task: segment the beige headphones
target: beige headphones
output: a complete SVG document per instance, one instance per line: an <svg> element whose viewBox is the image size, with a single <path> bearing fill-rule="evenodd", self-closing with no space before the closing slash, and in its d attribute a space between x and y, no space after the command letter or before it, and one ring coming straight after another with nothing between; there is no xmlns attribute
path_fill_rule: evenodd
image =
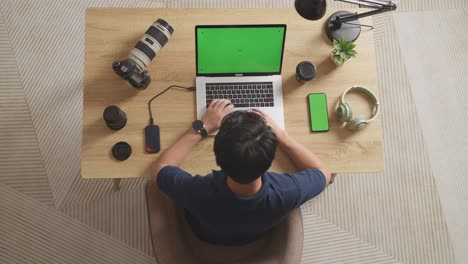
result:
<svg viewBox="0 0 468 264"><path fill-rule="evenodd" d="M341 122L346 122L347 127L352 130L358 130L364 128L368 124L374 120L377 116L379 112L379 103L376 96L369 90L363 87L353 86L344 91L341 97L340 103L336 111L337 119ZM372 115L369 119L365 119L363 115L359 115L358 117L353 117L351 105L344 100L346 94L351 90L355 90L359 91L367 96L374 104L374 111Z"/></svg>

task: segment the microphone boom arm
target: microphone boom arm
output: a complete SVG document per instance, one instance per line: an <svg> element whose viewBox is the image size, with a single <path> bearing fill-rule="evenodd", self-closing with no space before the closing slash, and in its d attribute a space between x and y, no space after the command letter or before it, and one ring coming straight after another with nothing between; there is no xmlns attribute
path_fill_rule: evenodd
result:
<svg viewBox="0 0 468 264"><path fill-rule="evenodd" d="M368 0L336 0L334 1L348 2L346 3L356 4L360 7L365 7L374 8L377 10L373 10L359 14L355 13L351 15L337 16L334 20L330 21L336 28L340 28L342 23L345 23L351 21L357 20L357 19L385 12L390 11L396 10L396 5L390 1Z"/></svg>

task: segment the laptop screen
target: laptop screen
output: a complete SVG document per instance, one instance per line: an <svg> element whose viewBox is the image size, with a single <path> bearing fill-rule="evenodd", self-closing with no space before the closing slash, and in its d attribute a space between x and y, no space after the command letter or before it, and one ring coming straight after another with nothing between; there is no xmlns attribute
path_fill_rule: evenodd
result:
<svg viewBox="0 0 468 264"><path fill-rule="evenodd" d="M196 34L196 58L197 76L202 75L217 76L228 76L237 74L250 75L267 75L280 74L281 70L286 29L286 25L224 25L212 26L196 26L195 30Z"/></svg>

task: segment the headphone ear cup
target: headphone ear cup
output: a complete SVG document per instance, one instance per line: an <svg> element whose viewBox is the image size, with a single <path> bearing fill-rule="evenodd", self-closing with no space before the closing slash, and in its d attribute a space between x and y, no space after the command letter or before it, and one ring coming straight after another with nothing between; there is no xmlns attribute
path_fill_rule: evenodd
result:
<svg viewBox="0 0 468 264"><path fill-rule="evenodd" d="M347 127L352 130L358 130L363 128L368 124L365 122L365 118L362 116L360 116L356 118L352 118L347 124Z"/></svg>
<svg viewBox="0 0 468 264"><path fill-rule="evenodd" d="M336 115L339 121L342 122L346 122L352 118L352 110L349 104L347 103L343 103L345 104L340 104L336 112Z"/></svg>

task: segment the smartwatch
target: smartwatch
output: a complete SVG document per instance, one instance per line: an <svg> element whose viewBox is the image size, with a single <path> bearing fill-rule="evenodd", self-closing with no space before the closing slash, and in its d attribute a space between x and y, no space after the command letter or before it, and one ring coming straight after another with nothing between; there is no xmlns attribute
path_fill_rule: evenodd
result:
<svg viewBox="0 0 468 264"><path fill-rule="evenodd" d="M203 138L207 136L208 134L207 132L204 124L203 121L199 120L195 120L192 124L192 126L193 130L202 135Z"/></svg>

